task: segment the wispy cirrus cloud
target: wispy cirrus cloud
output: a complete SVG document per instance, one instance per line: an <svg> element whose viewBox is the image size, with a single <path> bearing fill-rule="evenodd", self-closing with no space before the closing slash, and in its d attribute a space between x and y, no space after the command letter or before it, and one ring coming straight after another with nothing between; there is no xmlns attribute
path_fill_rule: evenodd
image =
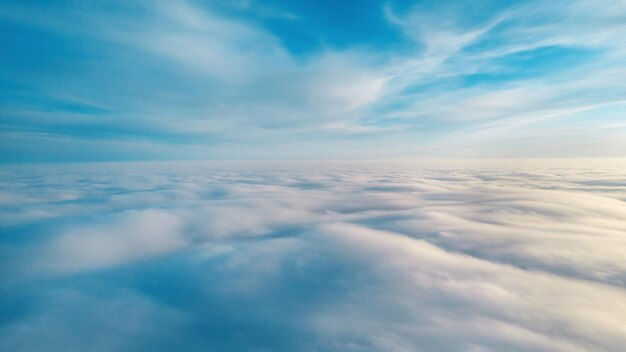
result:
<svg viewBox="0 0 626 352"><path fill-rule="evenodd" d="M8 4L0 14L7 26L6 57L2 76L4 89L2 132L14 144L12 161L37 157L31 141L52 146L49 158L65 156L70 159L118 159L118 148L137 149L135 158L238 158L324 158L413 157L427 151L433 156L449 156L485 156L484 148L500 150L500 156L518 155L523 143L501 145L501 140L513 140L510 129L539 139L546 134L542 121L579 112L593 112L610 105L623 104L624 23L619 1L576 2L487 4L418 2L408 5L394 2L352 9L354 18L372 25L371 43L353 29L342 27L339 17L295 3L260 4L249 2L236 5L190 2L114 2L105 6L68 1L62 4ZM597 143L591 150L600 155L615 155L611 146L581 135L579 145ZM478 132L482 147L455 137ZM533 142L526 156L542 155L545 146ZM91 155L79 155L73 145L90 144ZM565 156L567 148L555 148L550 154ZM580 125L580 118L565 119L568 125ZM550 135L567 135L566 131L551 129ZM47 53L47 61L38 60L37 52ZM149 153L149 144L161 152Z"/></svg>

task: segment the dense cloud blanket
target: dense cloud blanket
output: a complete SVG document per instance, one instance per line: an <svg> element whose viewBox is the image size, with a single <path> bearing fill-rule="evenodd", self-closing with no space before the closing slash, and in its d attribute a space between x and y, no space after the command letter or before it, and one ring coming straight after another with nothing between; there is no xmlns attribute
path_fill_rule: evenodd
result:
<svg viewBox="0 0 626 352"><path fill-rule="evenodd" d="M250 164L182 163L36 165L4 167L1 172L0 303L0 350L5 351L590 351L623 351L626 341L626 165L623 160L585 161L545 161L531 161L364 163Z"/></svg>

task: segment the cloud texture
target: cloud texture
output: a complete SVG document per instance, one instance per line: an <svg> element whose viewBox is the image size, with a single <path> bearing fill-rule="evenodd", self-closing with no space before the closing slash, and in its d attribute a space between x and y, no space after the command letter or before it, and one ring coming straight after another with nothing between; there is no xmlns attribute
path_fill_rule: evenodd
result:
<svg viewBox="0 0 626 352"><path fill-rule="evenodd" d="M2 171L0 197L2 206L0 350L19 351L207 351L619 351L626 343L626 189L624 160L597 161L423 161L396 163L324 163L236 165L232 163L169 163L13 166Z"/></svg>

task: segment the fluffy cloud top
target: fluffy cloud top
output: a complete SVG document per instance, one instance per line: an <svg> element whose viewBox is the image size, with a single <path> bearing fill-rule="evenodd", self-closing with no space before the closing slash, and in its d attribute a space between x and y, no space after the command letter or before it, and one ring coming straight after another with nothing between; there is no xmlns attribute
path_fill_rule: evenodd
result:
<svg viewBox="0 0 626 352"><path fill-rule="evenodd" d="M620 351L626 343L626 220L624 160L514 161L464 162L259 164L244 166L225 163L170 163L15 166L2 171L1 294L0 349L15 351L56 351L79 350L133 351L204 350L241 351Z"/></svg>

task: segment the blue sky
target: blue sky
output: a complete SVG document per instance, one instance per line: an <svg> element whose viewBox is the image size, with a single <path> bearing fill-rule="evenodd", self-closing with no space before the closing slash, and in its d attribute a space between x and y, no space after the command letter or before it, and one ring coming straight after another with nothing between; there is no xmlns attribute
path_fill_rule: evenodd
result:
<svg viewBox="0 0 626 352"><path fill-rule="evenodd" d="M0 160L4 162L188 159L328 159L512 157L626 157L626 1L584 1L260 1L234 1L118 1L96 2L72 1L0 1Z"/></svg>

